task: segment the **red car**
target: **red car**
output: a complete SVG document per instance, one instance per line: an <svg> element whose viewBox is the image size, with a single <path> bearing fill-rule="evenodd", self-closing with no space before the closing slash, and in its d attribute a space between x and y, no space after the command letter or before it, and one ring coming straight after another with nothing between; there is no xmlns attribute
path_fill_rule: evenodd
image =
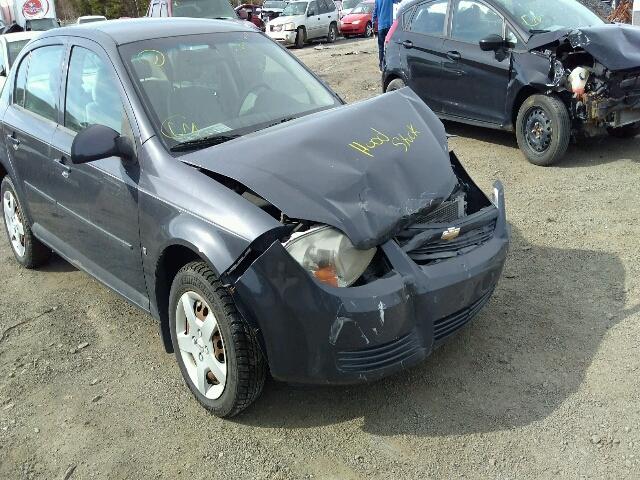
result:
<svg viewBox="0 0 640 480"><path fill-rule="evenodd" d="M374 1L365 1L360 3L348 14L343 17L340 21L339 28L341 33L345 38L349 38L351 36L360 36L371 37L377 30L377 22L373 23L372 18L374 7Z"/></svg>
<svg viewBox="0 0 640 480"><path fill-rule="evenodd" d="M242 4L235 8L235 11L241 19L248 21L252 23L262 31L265 32L265 25L261 17L261 9L259 6L251 4Z"/></svg>

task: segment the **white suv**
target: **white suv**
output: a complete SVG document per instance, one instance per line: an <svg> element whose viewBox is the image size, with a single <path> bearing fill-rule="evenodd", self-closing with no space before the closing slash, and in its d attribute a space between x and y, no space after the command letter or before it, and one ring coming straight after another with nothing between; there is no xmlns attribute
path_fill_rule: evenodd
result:
<svg viewBox="0 0 640 480"><path fill-rule="evenodd" d="M313 39L325 37L329 43L335 42L338 34L338 11L332 0L311 0L309 1L293 1L288 4L279 17L269 22L266 27L266 34L273 39L288 45L294 45L299 48L306 42Z"/></svg>

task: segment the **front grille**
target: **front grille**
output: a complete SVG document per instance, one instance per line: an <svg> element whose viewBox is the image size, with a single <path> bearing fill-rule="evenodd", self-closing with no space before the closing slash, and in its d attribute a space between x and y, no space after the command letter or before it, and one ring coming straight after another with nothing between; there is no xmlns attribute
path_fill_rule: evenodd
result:
<svg viewBox="0 0 640 480"><path fill-rule="evenodd" d="M440 239L425 243L420 246L406 253L417 263L423 265L431 263L436 261L454 257L462 253L466 253L470 249L484 244L493 238L496 222L494 221L489 224L461 234L459 237L453 240L446 240Z"/></svg>
<svg viewBox="0 0 640 480"><path fill-rule="evenodd" d="M460 196L455 199L446 201L435 209L424 215L419 215L416 219L416 223L422 223L426 224L431 223L447 223L455 221L464 216L465 210L465 202L463 196Z"/></svg>
<svg viewBox="0 0 640 480"><path fill-rule="evenodd" d="M420 351L420 345L414 331L393 341L380 346L354 351L345 351L337 353L337 366L340 370L348 372L368 372L387 367L401 362L407 359L416 353Z"/></svg>
<svg viewBox="0 0 640 480"><path fill-rule="evenodd" d="M438 342L453 334L468 323L483 307L488 302L494 290L491 290L468 307L458 312L434 322L434 333L435 341Z"/></svg>

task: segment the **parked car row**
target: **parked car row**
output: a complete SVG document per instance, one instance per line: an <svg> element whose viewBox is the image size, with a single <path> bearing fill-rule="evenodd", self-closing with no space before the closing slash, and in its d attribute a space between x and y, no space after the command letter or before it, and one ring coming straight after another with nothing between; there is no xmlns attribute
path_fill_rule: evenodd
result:
<svg viewBox="0 0 640 480"><path fill-rule="evenodd" d="M377 380L419 363L476 315L491 297L502 272L509 244L503 189L498 181L490 196L480 190L448 147L444 126L411 89L402 89L348 106L293 55L243 21L144 18L65 27L43 33L18 53L0 97L0 195L7 238L18 263L32 269L46 262L52 250L155 318L167 352L174 352L183 379L199 403L219 416L233 416L249 406L261 393L267 372L280 381L328 385ZM316 21L322 4L335 27L337 15L326 2L315 1L289 3L286 8ZM312 3L319 9L306 16Z"/></svg>

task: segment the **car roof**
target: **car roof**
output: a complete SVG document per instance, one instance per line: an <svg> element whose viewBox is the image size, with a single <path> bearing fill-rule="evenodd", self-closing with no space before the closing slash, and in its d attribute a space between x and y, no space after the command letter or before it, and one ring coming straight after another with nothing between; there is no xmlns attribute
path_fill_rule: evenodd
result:
<svg viewBox="0 0 640 480"><path fill-rule="evenodd" d="M100 42L104 41L107 36L117 45L158 38L163 38L175 36L211 33L238 32L256 32L255 28L246 22L233 20L218 20L187 18L148 18L143 18L113 20L106 22L100 22L74 25L50 30L43 32L42 38L61 36L68 36L79 37Z"/></svg>

